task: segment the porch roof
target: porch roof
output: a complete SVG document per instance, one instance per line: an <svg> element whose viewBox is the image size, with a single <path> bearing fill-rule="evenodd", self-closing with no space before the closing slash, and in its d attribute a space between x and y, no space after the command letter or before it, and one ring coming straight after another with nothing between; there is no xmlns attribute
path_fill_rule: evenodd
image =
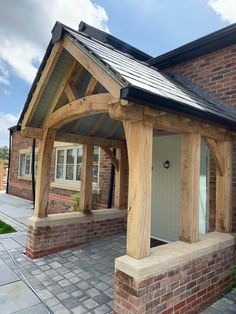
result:
<svg viewBox="0 0 236 314"><path fill-rule="evenodd" d="M136 59L132 56L116 49L109 44L100 41L83 32L74 30L62 24L57 22L52 33L52 39L49 50L51 49L56 42L61 40L65 36L71 40L78 48L84 50L110 74L112 79L119 83L121 87L120 92L120 98L143 105L191 117L205 121L210 121L216 124L221 125L231 130L236 130L236 111L223 104L205 93L197 92L195 87L181 82L175 78L162 73L147 63ZM21 119L26 110L32 94L38 79L36 79L26 103ZM45 57L48 58L48 51Z"/></svg>

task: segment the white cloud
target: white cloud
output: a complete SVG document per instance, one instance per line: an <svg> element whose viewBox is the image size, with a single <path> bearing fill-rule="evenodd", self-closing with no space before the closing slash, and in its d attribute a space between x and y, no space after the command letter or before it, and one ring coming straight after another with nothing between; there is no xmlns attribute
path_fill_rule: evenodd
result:
<svg viewBox="0 0 236 314"><path fill-rule="evenodd" d="M9 133L8 128L13 126L17 124L18 118L18 116L15 116L9 113L8 114L4 114L0 112L0 147L6 145L8 146L9 138Z"/></svg>
<svg viewBox="0 0 236 314"><path fill-rule="evenodd" d="M235 23L236 21L236 0L209 0L208 3L221 18L222 20L227 22L230 23Z"/></svg>
<svg viewBox="0 0 236 314"><path fill-rule="evenodd" d="M4 63L0 63L0 84L5 85L10 85L9 78L9 72L5 64Z"/></svg>
<svg viewBox="0 0 236 314"><path fill-rule="evenodd" d="M42 58L51 35L51 29L57 20L71 27L77 29L80 21L83 20L88 23L103 30L108 31L107 23L108 17L104 8L92 2L94 0L72 0L68 1L62 0L25 0L17 1L1 0L0 21L0 37L1 41L0 50L0 59L9 65L11 70L17 75L27 82L31 83L35 76L37 70L34 64L40 62ZM4 84L8 81L2 80L0 84Z"/></svg>

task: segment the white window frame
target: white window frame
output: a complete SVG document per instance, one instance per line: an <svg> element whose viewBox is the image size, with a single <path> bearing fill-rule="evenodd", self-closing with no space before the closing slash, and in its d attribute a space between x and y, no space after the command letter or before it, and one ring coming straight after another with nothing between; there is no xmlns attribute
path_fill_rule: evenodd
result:
<svg viewBox="0 0 236 314"><path fill-rule="evenodd" d="M79 148L82 148L82 145L69 145L61 146L63 145L59 145L54 148L56 149L55 156L55 165L54 170L55 168L54 179L54 183L52 183L52 186L55 187L69 189L73 187L80 190L81 180L76 180L76 176L77 158L77 151L75 151ZM73 175L73 180L70 180L66 179L66 162L67 150L69 149L73 149L74 158ZM61 179L57 178L57 167L58 151L60 150L64 150L64 158L63 175L63 179ZM97 182L93 182L92 185L94 190L97 190L99 186L99 182L100 164L100 149L98 146L98 169Z"/></svg>
<svg viewBox="0 0 236 314"><path fill-rule="evenodd" d="M19 151L18 162L18 174L17 178L20 179L31 180L32 178L32 150L30 149L22 149ZM29 173L25 174L24 172L22 175L21 170L21 161L22 155L30 156L29 157L30 162L29 167ZM36 156L37 154L37 158L35 158L35 160L37 159L38 161L38 149L36 149L35 154ZM35 169L38 163L37 161L35 164ZM35 178L37 173L35 170L35 176ZM26 167L25 168L26 170Z"/></svg>

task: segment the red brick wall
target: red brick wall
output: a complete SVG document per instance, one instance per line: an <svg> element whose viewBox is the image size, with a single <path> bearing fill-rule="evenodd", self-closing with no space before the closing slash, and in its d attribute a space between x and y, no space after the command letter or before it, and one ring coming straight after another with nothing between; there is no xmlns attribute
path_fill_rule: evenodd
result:
<svg viewBox="0 0 236 314"><path fill-rule="evenodd" d="M236 45L233 45L217 51L169 68L165 69L164 72L172 74L178 74L191 81L220 99L230 106L236 109ZM210 174L210 216L210 230L214 226L215 218L214 216L215 212L215 168L212 163ZM233 198L236 191L236 141L233 142L233 177L232 181L233 191ZM236 203L233 201L233 231L236 232Z"/></svg>
<svg viewBox="0 0 236 314"><path fill-rule="evenodd" d="M18 166L19 154L21 149L27 149L31 148L32 144L32 140L24 138L19 131L14 131L12 139L12 147L11 162L9 184L9 194L15 195L21 197L32 200L32 190L31 181L17 178L18 174ZM73 203L75 202L71 199L71 195L76 191L52 187L50 190L49 198L48 213L61 213L65 212L72 211ZM99 182L99 200L97 204L96 208L107 208L107 207L110 179L111 162L108 156L100 149L100 159ZM55 173L55 168L56 150L54 149L53 153L50 173L52 182L54 181ZM127 177L126 180L127 183Z"/></svg>
<svg viewBox="0 0 236 314"><path fill-rule="evenodd" d="M229 287L230 279L228 270L234 263L234 247L232 246L219 251L183 264L164 273L149 277L143 280L137 280L118 270L115 273L115 286L114 313L119 314L129 314L160 313L165 314L173 313L177 314L186 313L200 313L206 306L210 304Z"/></svg>
<svg viewBox="0 0 236 314"><path fill-rule="evenodd" d="M87 221L81 222L74 224L50 227L41 227L34 230L32 226L28 226L27 242L26 247L26 254L31 258L36 258L50 254L59 251L66 249L101 238L121 232L125 227L125 223L124 218L105 219L93 220L88 217Z"/></svg>
<svg viewBox="0 0 236 314"><path fill-rule="evenodd" d="M10 194L22 197L27 199L32 200L32 190L31 181L25 180L21 180L17 179L18 174L18 170L19 152L22 149L28 149L32 147L32 139L27 139L22 137L20 132L19 131L15 131L13 132L12 141L12 147L10 165L9 187L9 194Z"/></svg>

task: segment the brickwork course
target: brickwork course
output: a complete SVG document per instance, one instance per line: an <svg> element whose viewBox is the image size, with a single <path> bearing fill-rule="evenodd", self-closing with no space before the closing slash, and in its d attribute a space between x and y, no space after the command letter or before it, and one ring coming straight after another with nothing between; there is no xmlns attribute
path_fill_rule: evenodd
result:
<svg viewBox="0 0 236 314"><path fill-rule="evenodd" d="M42 227L35 229L29 225L28 230L26 249L26 254L32 258L36 258L50 254L55 252L60 251L102 238L113 235L119 233L124 230L125 227L123 218L117 218L113 219L96 220L87 219L87 221L74 224L50 227Z"/></svg>
<svg viewBox="0 0 236 314"><path fill-rule="evenodd" d="M213 302L220 293L228 288L230 282L229 269L234 263L234 247L232 246L214 253L181 265L171 269L167 272L145 278L144 280L138 280L116 269L115 278L115 294L114 307L115 313L123 314L138 313L173 313L177 314L184 313L197 313Z"/></svg>

